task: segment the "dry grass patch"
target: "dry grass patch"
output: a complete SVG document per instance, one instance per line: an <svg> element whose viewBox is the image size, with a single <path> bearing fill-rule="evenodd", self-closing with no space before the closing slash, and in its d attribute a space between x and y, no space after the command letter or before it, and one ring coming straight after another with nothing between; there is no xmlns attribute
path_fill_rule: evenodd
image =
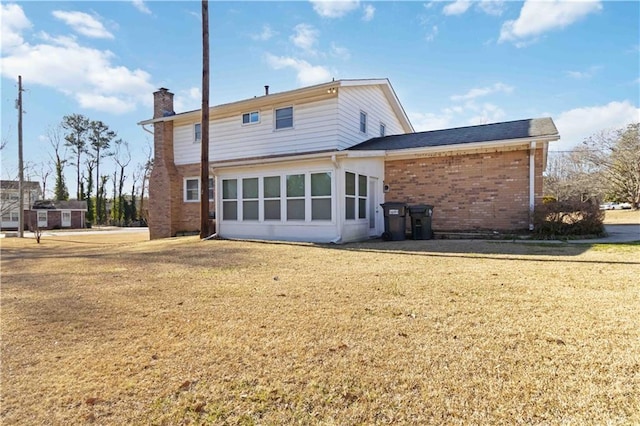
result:
<svg viewBox="0 0 640 426"><path fill-rule="evenodd" d="M606 210L605 213L605 217L604 224L633 224L640 225L640 210Z"/></svg>
<svg viewBox="0 0 640 426"><path fill-rule="evenodd" d="M2 366L2 402L0 414L3 424L208 424L513 424L636 424L640 422L640 247L525 244L473 241L438 241L374 242L336 246L225 241L201 242L192 237L146 242L141 235L91 235L44 238L39 246L32 240L2 239Z"/></svg>

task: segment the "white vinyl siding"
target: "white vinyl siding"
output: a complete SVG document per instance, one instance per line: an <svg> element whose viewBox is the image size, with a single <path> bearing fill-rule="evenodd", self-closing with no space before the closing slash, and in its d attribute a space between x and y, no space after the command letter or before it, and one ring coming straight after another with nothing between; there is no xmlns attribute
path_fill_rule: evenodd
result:
<svg viewBox="0 0 640 426"><path fill-rule="evenodd" d="M210 161L214 162L252 157L284 155L331 150L343 150L377 135L377 128L372 132L369 127L367 135L359 131L360 111L366 110L368 126L374 123L385 123L385 135L391 135L404 133L402 126L381 88L377 86L350 86L339 88L338 96L304 103L293 103L293 128L276 130L275 110L288 105L275 105L271 108L260 108L260 122L250 125L243 125L239 117L248 111L239 111L226 117L212 119L209 128L210 150ZM199 144L194 143L194 122L177 118L174 122L174 156L176 165L195 164L200 162L201 149Z"/></svg>
<svg viewBox="0 0 640 426"><path fill-rule="evenodd" d="M400 122L393 111L386 98L381 88L376 86L358 86L354 87L341 87L340 89L337 136L338 134L337 148L341 150L362 142L374 136L379 136L376 134L370 135L362 132L358 123L360 123L360 113L366 109L367 123L373 123L380 122L385 123L385 131L386 135L400 134L405 133Z"/></svg>
<svg viewBox="0 0 640 426"><path fill-rule="evenodd" d="M210 161L219 161L250 157L309 152L336 149L338 113L336 97L311 103L294 105L294 128L275 130L274 115L276 109L262 110L260 116L260 122L252 125L243 125L236 115L211 121L209 134L210 144ZM193 164L200 162L201 149L199 144L193 143L193 123L183 122L174 123L174 156L176 165Z"/></svg>

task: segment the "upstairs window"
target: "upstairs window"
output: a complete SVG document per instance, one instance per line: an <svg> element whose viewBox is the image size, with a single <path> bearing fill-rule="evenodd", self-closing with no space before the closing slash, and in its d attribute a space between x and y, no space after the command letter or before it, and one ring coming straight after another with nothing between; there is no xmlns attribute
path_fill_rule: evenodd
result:
<svg viewBox="0 0 640 426"><path fill-rule="evenodd" d="M360 132L365 133L367 133L367 114L364 112L360 112Z"/></svg>
<svg viewBox="0 0 640 426"><path fill-rule="evenodd" d="M242 116L242 125L259 123L260 119L260 115L258 111L253 111L255 112L245 113Z"/></svg>
<svg viewBox="0 0 640 426"><path fill-rule="evenodd" d="M380 124L380 137L384 137L386 134L386 128L385 124L381 123Z"/></svg>
<svg viewBox="0 0 640 426"><path fill-rule="evenodd" d="M288 107L275 110L275 128L276 130L280 129L291 128L293 127L293 107Z"/></svg>
<svg viewBox="0 0 640 426"><path fill-rule="evenodd" d="M195 125L194 123L194 143L196 142L200 142L202 138L201 124L200 123L196 123Z"/></svg>

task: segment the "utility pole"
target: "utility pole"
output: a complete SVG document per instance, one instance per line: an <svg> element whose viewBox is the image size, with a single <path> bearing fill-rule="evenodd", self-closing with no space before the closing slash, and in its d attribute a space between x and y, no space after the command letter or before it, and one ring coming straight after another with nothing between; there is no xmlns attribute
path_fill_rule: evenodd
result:
<svg viewBox="0 0 640 426"><path fill-rule="evenodd" d="M22 80L21 76L18 76L18 99L17 103L18 113L18 153L19 183L18 187L19 193L19 210L18 233L18 237L23 238L24 236L24 184L23 161L23 140L22 117L23 113L22 104Z"/></svg>
<svg viewBox="0 0 640 426"><path fill-rule="evenodd" d="M209 227L209 199L208 195L209 191L209 114L209 33L208 10L208 0L202 0L202 35L203 57L202 86L202 106L201 129L201 173L200 196L200 216L201 220L200 231L200 238L204 239L208 237L210 232Z"/></svg>

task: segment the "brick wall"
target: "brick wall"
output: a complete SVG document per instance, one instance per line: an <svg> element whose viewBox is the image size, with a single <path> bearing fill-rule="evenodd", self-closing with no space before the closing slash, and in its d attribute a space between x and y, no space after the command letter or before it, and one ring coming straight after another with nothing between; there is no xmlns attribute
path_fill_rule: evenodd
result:
<svg viewBox="0 0 640 426"><path fill-rule="evenodd" d="M435 231L504 230L521 230L528 229L529 221L529 150L524 150L493 153L482 153L441 157L428 157L405 160L387 161L385 165L385 182L391 188L384 198L388 201L405 201L411 204L429 204L435 206L431 225ZM537 149L536 154L536 200L542 197L542 149Z"/></svg>

